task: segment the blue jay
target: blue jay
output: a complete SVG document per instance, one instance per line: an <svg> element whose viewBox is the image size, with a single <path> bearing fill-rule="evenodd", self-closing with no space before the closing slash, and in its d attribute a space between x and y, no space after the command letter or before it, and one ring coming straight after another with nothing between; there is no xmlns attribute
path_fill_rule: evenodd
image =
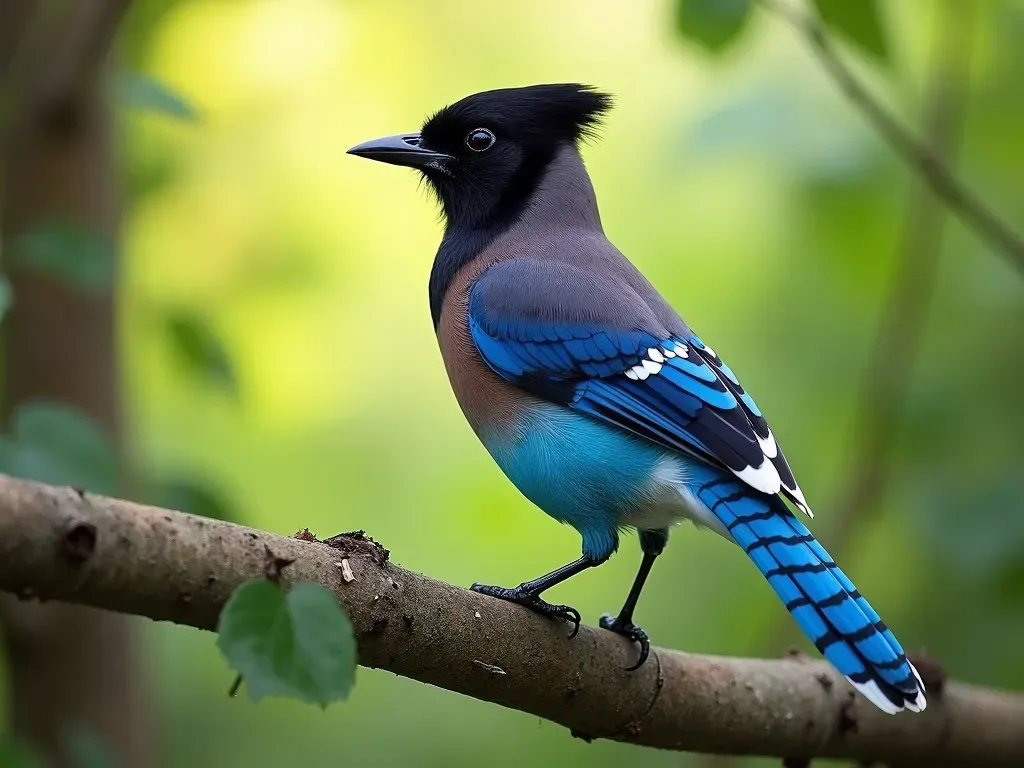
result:
<svg viewBox="0 0 1024 768"><path fill-rule="evenodd" d="M924 685L891 631L785 502L811 517L810 508L762 412L718 354L698 336L604 235L594 190L578 149L610 105L609 97L585 85L559 84L489 91L464 98L431 116L419 132L373 140L350 149L350 154L419 170L441 203L446 227L429 277L429 301L434 326L453 391L470 425L503 472L526 497L556 520L572 525L582 536L582 556L557 570L512 588L474 584L472 590L572 622L576 633L581 619L576 609L543 601L542 592L606 560L616 551L622 529L637 529L643 562L619 614L602 616L599 624L639 645L638 669L650 653L647 635L632 619L649 571L667 543L670 527L687 519L741 546L816 647L864 695L884 712L925 709Z"/></svg>

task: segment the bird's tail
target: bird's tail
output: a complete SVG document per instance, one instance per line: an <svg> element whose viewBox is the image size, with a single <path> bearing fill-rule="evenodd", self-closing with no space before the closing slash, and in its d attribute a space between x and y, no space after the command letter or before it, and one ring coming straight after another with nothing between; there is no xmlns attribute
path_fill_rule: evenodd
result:
<svg viewBox="0 0 1024 768"><path fill-rule="evenodd" d="M735 478L719 475L714 479L692 488L694 492L745 551L770 584L803 631L825 657L868 699L885 712L895 713L905 708L915 712L924 710L926 704L923 682L892 633L819 543L779 497L761 494Z"/></svg>

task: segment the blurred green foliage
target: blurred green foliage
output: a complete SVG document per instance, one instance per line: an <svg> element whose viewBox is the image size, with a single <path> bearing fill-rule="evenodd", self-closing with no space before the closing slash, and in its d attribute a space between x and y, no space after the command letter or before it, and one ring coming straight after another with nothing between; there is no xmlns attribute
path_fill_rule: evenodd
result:
<svg viewBox="0 0 1024 768"><path fill-rule="evenodd" d="M0 321L13 304L13 292L9 281L6 276L0 274Z"/></svg>
<svg viewBox="0 0 1024 768"><path fill-rule="evenodd" d="M108 438L97 423L79 411L61 403L44 401L30 401L17 406L12 415L7 433L0 436L0 472L48 483L69 485L96 493L114 494L117 475L117 461Z"/></svg>
<svg viewBox="0 0 1024 768"><path fill-rule="evenodd" d="M152 112L185 121L196 121L200 118L197 110L186 100L156 80L136 74L122 73L117 81L117 104L128 109Z"/></svg>
<svg viewBox="0 0 1024 768"><path fill-rule="evenodd" d="M220 490L208 479L191 474L187 477L177 477L157 483L153 495L153 503L159 506L215 519L236 522L242 522L233 506Z"/></svg>
<svg viewBox="0 0 1024 768"><path fill-rule="evenodd" d="M73 726L65 730L63 740L70 765L76 768L117 768L118 763L105 745L89 729Z"/></svg>
<svg viewBox="0 0 1024 768"><path fill-rule="evenodd" d="M68 766L72 768L117 768L118 764L109 751L90 731L78 726L71 726L61 734L60 738ZM48 768L48 763L32 746L13 739L2 739L0 743L0 768Z"/></svg>
<svg viewBox="0 0 1024 768"><path fill-rule="evenodd" d="M110 291L113 281L115 253L112 245L103 241L97 234L74 224L60 221L36 222L31 229L19 235L6 253L8 266L16 266L56 279L84 291L99 293Z"/></svg>
<svg viewBox="0 0 1024 768"><path fill-rule="evenodd" d="M746 25L752 11L752 0L677 0L675 24L680 36L695 42L712 53L720 53L736 40Z"/></svg>
<svg viewBox="0 0 1024 768"><path fill-rule="evenodd" d="M409 173L352 161L344 149L366 138L411 129L439 105L478 90L533 82L584 81L618 97L601 141L585 148L609 236L737 371L769 417L816 511L815 533L830 547L829 504L846 474L858 392L885 290L897 260L913 178L837 91L792 31L750 0L658 0L604 5L600 14L585 0L468 6L456 0L414 4L400 0L135 0L119 44L131 73L118 80L125 213L118 295L134 459L169 504L286 533L306 525L322 535L364 527L404 565L454 583L519 583L576 555L579 537L538 514L503 478L468 429L449 390L426 310L426 279L439 236L436 213ZM1024 281L956 222L944 243L939 284L897 435L891 486L880 509L835 556L909 649L926 647L956 678L1008 688L1024 688L1024 486L1023 345ZM322 712L292 700L227 698L231 672L209 635L163 624L144 627L167 765L195 765L546 765L694 765L692 758L606 743L584 744L552 724L374 670L364 670L347 706ZM637 617L658 644L702 653L762 653L762 636L785 612L740 552L711 534L681 528L653 573ZM1002 218L1017 223L1024 208L1024 95L1019 86L1024 7L1013 0L994 0L981 8L960 173ZM927 67L937 0L910 4L813 0L846 57L912 125ZM0 443L3 462L29 461L40 480L87 465L102 482L85 427L71 414L48 415L39 429L16 421ZM551 593L591 618L619 606L640 555L628 537L614 560ZM87 235L58 229L35 243L39 268L61 267L60 249L88 250Z"/></svg>
<svg viewBox="0 0 1024 768"><path fill-rule="evenodd" d="M225 349L208 325L195 315L181 311L169 311L165 317L166 330L170 344L185 370L186 374L197 378L209 386L219 388L236 395L237 383L231 362Z"/></svg>
<svg viewBox="0 0 1024 768"><path fill-rule="evenodd" d="M44 761L32 747L22 742L8 738L0 740L0 768L45 768Z"/></svg>
<svg viewBox="0 0 1024 768"><path fill-rule="evenodd" d="M856 44L880 61L885 62L889 57L887 40L880 12L879 0L859 0L855 3L844 0L812 0L813 6L828 28Z"/></svg>

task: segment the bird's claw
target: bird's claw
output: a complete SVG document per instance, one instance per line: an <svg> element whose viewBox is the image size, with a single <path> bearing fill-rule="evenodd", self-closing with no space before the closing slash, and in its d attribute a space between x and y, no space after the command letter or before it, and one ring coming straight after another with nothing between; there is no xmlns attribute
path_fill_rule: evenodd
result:
<svg viewBox="0 0 1024 768"><path fill-rule="evenodd" d="M627 667L625 671L635 671L643 665L649 656L650 646L649 640L645 631L631 622L625 622L609 614L605 614L600 617L599 626L602 628L624 636L640 646L640 653L637 661L632 667Z"/></svg>
<svg viewBox="0 0 1024 768"><path fill-rule="evenodd" d="M576 636L579 630L581 622L581 617L578 611L570 606L549 603L541 599L538 595L515 588L506 588L475 583L470 587L472 591L492 597L516 603L542 615L563 620L573 624L573 629L569 636L571 638Z"/></svg>

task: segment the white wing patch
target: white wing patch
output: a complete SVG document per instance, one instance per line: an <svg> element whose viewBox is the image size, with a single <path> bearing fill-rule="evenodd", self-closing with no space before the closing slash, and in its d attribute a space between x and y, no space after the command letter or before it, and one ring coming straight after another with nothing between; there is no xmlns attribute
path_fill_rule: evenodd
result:
<svg viewBox="0 0 1024 768"><path fill-rule="evenodd" d="M754 431L764 458L758 467L749 466L741 470L732 470L735 475L752 487L765 493L773 495L785 491L796 505L809 517L813 515L800 488L783 485L780 475L772 460L779 457L779 448L774 435L769 428L767 437L763 438ZM633 381L645 381L648 377L658 375L670 359L677 357L689 359L689 349L686 343L678 340L667 340L659 347L652 347L647 350L647 355L637 364L624 371L623 375ZM703 350L718 362L718 356L711 347L704 345Z"/></svg>
<svg viewBox="0 0 1024 768"><path fill-rule="evenodd" d="M765 493L772 495L778 494L781 490L781 479L776 468L769 458L765 457L760 466L756 468L749 466L741 470L732 470L735 475L752 487Z"/></svg>
<svg viewBox="0 0 1024 768"><path fill-rule="evenodd" d="M663 366L666 362L666 358L676 357L675 353L667 349L650 348L647 351L648 356L641 360L639 364L635 365L623 372L626 377L634 381L644 381L650 376L656 375L661 372Z"/></svg>
<svg viewBox="0 0 1024 768"><path fill-rule="evenodd" d="M662 364L645 358L642 362L642 367L646 369L651 375L655 375L659 373L662 368Z"/></svg>
<svg viewBox="0 0 1024 768"><path fill-rule="evenodd" d="M643 381L647 379L650 374L650 372L642 363L647 362L645 359L641 364L634 366L624 373L631 379Z"/></svg>

